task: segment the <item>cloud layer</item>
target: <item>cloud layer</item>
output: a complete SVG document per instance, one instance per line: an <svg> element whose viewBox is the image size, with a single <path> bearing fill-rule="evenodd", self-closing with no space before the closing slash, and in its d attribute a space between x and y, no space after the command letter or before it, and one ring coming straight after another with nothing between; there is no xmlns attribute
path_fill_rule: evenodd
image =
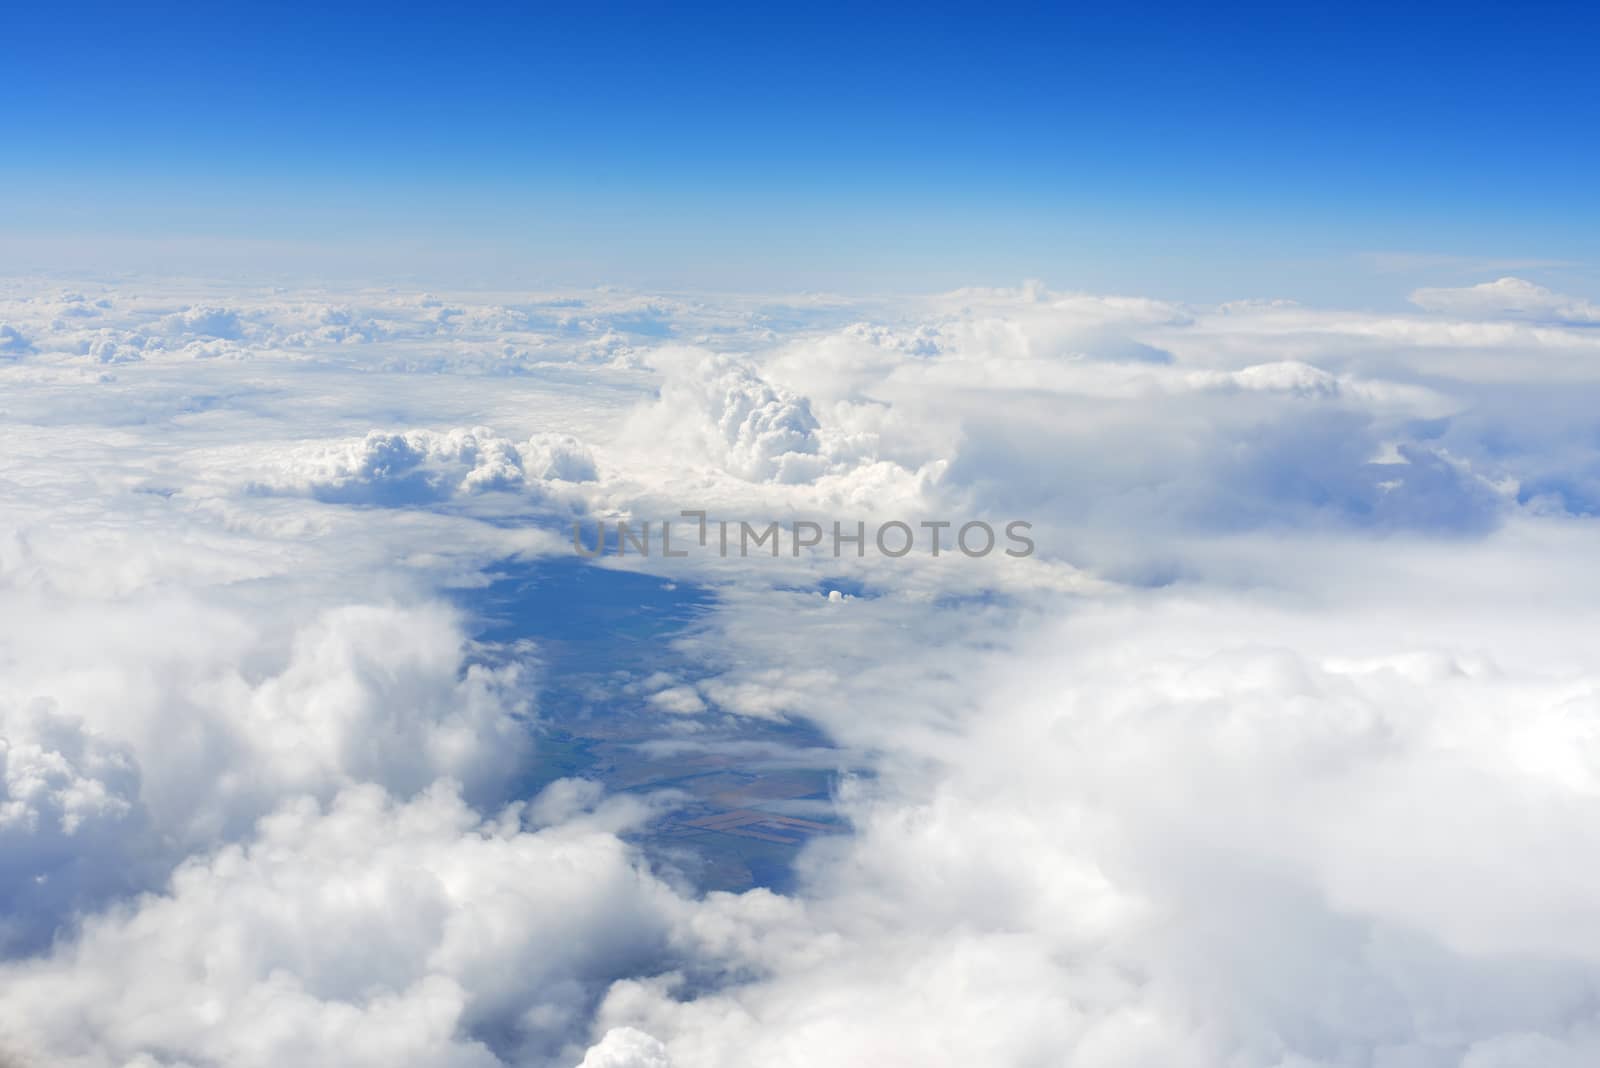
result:
<svg viewBox="0 0 1600 1068"><path fill-rule="evenodd" d="M618 293L285 292L160 283L76 289L19 279L0 303L0 954L0 1055L47 1065L498 1065L621 1068L834 1064L1468 1068L1591 1064L1600 1052L1600 915L1591 892L1599 786L1594 513L1600 509L1600 344L1591 302L1503 278L1465 289L1421 289L1404 315L1249 301L1213 307L1024 287L885 302L812 297L697 300ZM629 674L655 633L629 631L626 605L575 654L559 625L526 634L461 607L513 565L566 553L570 517L662 519L687 507L735 520L1029 520L1040 551L1029 559L814 554L623 560L660 588L709 590L693 626L671 632L669 668ZM601 708L656 727L637 746L696 774L823 768L829 796L738 797L765 814L844 821L796 853L793 891L707 892L646 840L690 804L685 789L562 772L564 730ZM575 613L571 589L532 586L528 610L557 621ZM740 749L722 732L752 721L780 734ZM575 697L560 672L591 654Z"/></svg>

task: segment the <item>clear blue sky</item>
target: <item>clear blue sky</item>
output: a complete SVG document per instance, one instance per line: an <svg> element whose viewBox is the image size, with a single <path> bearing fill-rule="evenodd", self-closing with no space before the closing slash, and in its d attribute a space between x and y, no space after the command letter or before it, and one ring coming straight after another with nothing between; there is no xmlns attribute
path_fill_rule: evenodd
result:
<svg viewBox="0 0 1600 1068"><path fill-rule="evenodd" d="M1581 6L1413 8L1129 8L1114 15L1043 9L860 10L812 5L775 9L646 6L551 9L506 5L408 10L375 5L296 11L289 5L63 4L9 9L0 77L0 230L15 268L34 258L109 264L159 243L170 253L233 247L267 265L327 253L326 262L514 270L560 282L896 289L1041 278L1053 284L1212 298L1362 288L1364 276L1424 265L1425 276L1593 274L1600 215L1600 18Z"/></svg>

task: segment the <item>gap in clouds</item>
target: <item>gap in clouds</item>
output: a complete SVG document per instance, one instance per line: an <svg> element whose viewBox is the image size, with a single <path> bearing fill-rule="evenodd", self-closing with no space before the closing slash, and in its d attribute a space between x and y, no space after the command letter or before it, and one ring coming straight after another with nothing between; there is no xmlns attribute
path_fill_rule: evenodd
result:
<svg viewBox="0 0 1600 1068"><path fill-rule="evenodd" d="M788 893L795 888L793 866L797 851L815 836L844 830L832 806L843 755L806 721L735 717L719 711L701 687L713 675L709 665L687 654L683 640L704 626L718 604L712 587L583 561L574 555L494 563L485 572L485 584L457 591L456 600L475 622L475 638L500 646L532 643L538 659L536 743L531 764L517 777L512 796L531 798L558 779L576 778L597 783L609 793L671 794L671 807L660 819L632 835L662 874L696 893L763 888Z"/></svg>

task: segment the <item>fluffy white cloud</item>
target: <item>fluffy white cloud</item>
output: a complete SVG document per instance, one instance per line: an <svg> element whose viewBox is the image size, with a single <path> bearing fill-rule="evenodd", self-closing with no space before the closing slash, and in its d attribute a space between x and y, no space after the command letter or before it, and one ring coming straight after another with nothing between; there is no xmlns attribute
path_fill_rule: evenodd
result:
<svg viewBox="0 0 1600 1068"><path fill-rule="evenodd" d="M1586 1002L1600 971L1600 914L1587 891L1600 790L1590 752L1599 679L1570 623L1594 615L1578 595L1491 624L1483 611L1502 595L1490 588L1450 607L1407 611L1400 589L1374 604L1292 611L1268 599L1177 593L1106 605L1042 633L985 675L988 697L963 712L952 745L901 727L893 737L934 767L866 788L850 801L858 837L812 856L804 907L776 907L758 895L708 900L694 924L701 951L752 977L718 993L686 993L674 977L628 980L613 988L597 1028L634 1027L662 1041L676 1063L1008 1063L1320 1065L1501 1063L1535 1049L1555 1063L1580 1063L1600 1050L1600 1021ZM1465 610L1475 624L1463 649L1444 620ZM850 698L823 688L824 707L849 707ZM897 647L862 656L862 667L905 652Z"/></svg>
<svg viewBox="0 0 1600 1068"><path fill-rule="evenodd" d="M58 646L64 632L53 627L22 635L7 627L8 646L27 660L0 688L1 698L67 718L48 735L57 753L24 757L38 741L14 752L9 767L26 770L36 791L48 766L67 778L51 791L81 806L102 802L116 816L135 800L170 844L198 844L235 834L284 795L303 792L324 798L346 785L371 781L406 797L444 776L461 783L475 800L496 798L528 749L529 698L521 660L492 664L471 659L456 615L439 605L345 605L326 610L280 637L261 633L251 621L232 612L139 598L57 611L64 631L97 643L92 665L78 648ZM69 831L70 807L50 818ZM115 756L90 759L106 745ZM40 602L12 596L17 606Z"/></svg>
<svg viewBox="0 0 1600 1068"><path fill-rule="evenodd" d="M68 951L0 968L0 1007L11 1049L61 1065L200 1064L482 1066L556 1056L595 996L592 978L647 966L665 940L678 901L642 868L615 834L629 814L613 812L543 830L524 829L514 811L487 821L443 786L400 805L372 786L343 791L325 808L309 800L288 801L243 842L187 861L167 887L89 921Z"/></svg>
<svg viewBox="0 0 1600 1068"><path fill-rule="evenodd" d="M0 953L41 950L77 910L100 906L138 886L147 873L129 869L143 863L138 850L146 830L137 765L130 752L57 711L49 702L39 700L18 709L0 705L0 857L0 898L4 919L0 926Z"/></svg>
<svg viewBox="0 0 1600 1068"><path fill-rule="evenodd" d="M601 1042L589 1048L578 1068L671 1068L672 1063L663 1044L651 1036L632 1028L618 1027L608 1032Z"/></svg>
<svg viewBox="0 0 1600 1068"><path fill-rule="evenodd" d="M576 438L570 435L542 434L533 436L522 449L523 463L528 474L534 478L567 482L593 482L599 477L593 452Z"/></svg>
<svg viewBox="0 0 1600 1068"><path fill-rule="evenodd" d="M206 305L196 305L170 315L163 320L163 325L169 333L175 336L208 339L237 340L243 336L243 327L238 313L230 308Z"/></svg>
<svg viewBox="0 0 1600 1068"><path fill-rule="evenodd" d="M1504 277L1494 281L1463 288L1426 288L1415 291L1411 296L1412 302L1426 310L1470 317L1497 317L1520 318L1551 322L1580 323L1600 322L1600 305L1578 298L1563 295L1519 278Z"/></svg>
<svg viewBox="0 0 1600 1068"><path fill-rule="evenodd" d="M573 435L536 434L521 446L485 427L448 430L371 431L361 439L296 448L253 483L256 489L268 492L305 492L327 502L419 507L457 497L495 491L520 492L530 488L530 481L591 482L599 477L592 452Z"/></svg>
<svg viewBox="0 0 1600 1068"><path fill-rule="evenodd" d="M806 399L763 379L756 368L732 358L703 352L674 350L661 353L657 359L667 370L657 403L639 415L636 433L645 441L694 451L703 460L746 480L809 481L825 467L819 454L818 423Z"/></svg>
<svg viewBox="0 0 1600 1068"><path fill-rule="evenodd" d="M357 503L420 504L475 492L521 488L524 475L521 455L510 441L496 436L483 427L442 432L423 429L400 432L373 431L357 442L341 443L291 460L284 482L303 485L325 499Z"/></svg>

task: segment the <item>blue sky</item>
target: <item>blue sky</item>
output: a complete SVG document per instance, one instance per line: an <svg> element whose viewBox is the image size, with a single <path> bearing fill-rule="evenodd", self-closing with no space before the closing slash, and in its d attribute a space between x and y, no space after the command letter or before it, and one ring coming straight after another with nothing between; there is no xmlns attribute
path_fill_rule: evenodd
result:
<svg viewBox="0 0 1600 1068"><path fill-rule="evenodd" d="M267 7L37 5L9 15L8 102L0 111L0 232L19 261L229 261L238 267L471 271L557 282L891 289L1045 279L1053 284L1208 299L1270 294L1374 301L1413 282L1470 280L1499 273L1593 278L1600 73L1595 17L1577 7L1460 7L1437 13L1129 9L1115 15L1020 9L975 20L958 12L609 7L600 14L509 5L410 12L374 5L319 12Z"/></svg>

